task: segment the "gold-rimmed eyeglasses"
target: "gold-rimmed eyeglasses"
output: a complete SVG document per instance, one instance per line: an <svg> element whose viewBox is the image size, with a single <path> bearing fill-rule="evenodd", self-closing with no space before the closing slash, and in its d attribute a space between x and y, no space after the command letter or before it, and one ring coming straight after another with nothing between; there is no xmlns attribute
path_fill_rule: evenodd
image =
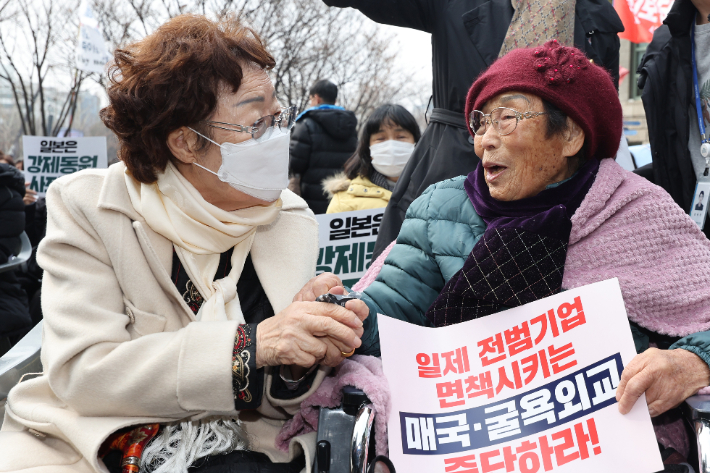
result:
<svg viewBox="0 0 710 473"><path fill-rule="evenodd" d="M208 126L224 130L237 132L250 133L253 139L257 141L263 141L267 139L276 126L287 131L292 128L295 122L296 114L296 107L288 107L282 109L279 113L262 117L256 121L253 125L247 126L215 121L204 121Z"/></svg>
<svg viewBox="0 0 710 473"><path fill-rule="evenodd" d="M477 135L481 136L485 134L488 124L492 124L493 128L502 136L510 135L516 128L519 121L525 119L532 119L547 112L522 112L506 107L499 107L494 109L488 114L475 110L470 113L469 120L469 125L472 131Z"/></svg>

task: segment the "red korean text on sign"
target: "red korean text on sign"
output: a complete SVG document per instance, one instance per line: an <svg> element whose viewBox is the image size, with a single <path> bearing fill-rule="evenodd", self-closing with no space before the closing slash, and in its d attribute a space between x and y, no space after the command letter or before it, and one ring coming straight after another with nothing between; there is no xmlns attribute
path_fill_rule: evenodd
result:
<svg viewBox="0 0 710 473"><path fill-rule="evenodd" d="M499 333L494 336L478 342L477 345L482 350L478 353L484 367L502 360L506 358L502 335Z"/></svg>
<svg viewBox="0 0 710 473"><path fill-rule="evenodd" d="M466 346L447 352L430 354L424 353L420 353L416 355L416 360L418 367L418 373L420 378L436 378L444 376L450 373L457 374L462 374L470 371L470 364L467 347Z"/></svg>
<svg viewBox="0 0 710 473"><path fill-rule="evenodd" d="M465 378L436 384L438 398L442 408L460 406L464 405L466 397L470 399L480 396L486 396L490 399L499 394L506 388L510 390L518 390L534 381L539 373L546 379L553 374L558 374L577 365L577 361L573 357L575 350L571 342L558 348L552 345L520 360L500 366L496 369L477 374L472 374ZM419 354L416 359L424 361L432 359L429 355ZM420 377L436 377L434 376L424 376L422 370L429 368L420 366ZM442 372L437 364L438 373Z"/></svg>
<svg viewBox="0 0 710 473"><path fill-rule="evenodd" d="M504 472L537 473L541 471L550 471L555 468L577 460L585 460L594 455L599 455L602 451L597 433L594 419L591 418L560 431L540 436L535 439L527 439L517 444L485 451L477 455L473 454L444 459L446 473L477 473Z"/></svg>
<svg viewBox="0 0 710 473"><path fill-rule="evenodd" d="M423 353L419 353L416 357L419 373L419 378L434 378L441 377L441 370L440 365L439 358L438 354L431 355Z"/></svg>
<svg viewBox="0 0 710 473"><path fill-rule="evenodd" d="M477 343L479 350L479 357L483 366L485 367L532 349L543 341L549 332L554 339L561 334L586 323L581 297L576 297L572 303L563 303L556 309L551 309L544 313L509 329L482 340ZM537 335L533 338L532 326L538 330Z"/></svg>
<svg viewBox="0 0 710 473"><path fill-rule="evenodd" d="M559 306L557 313L558 317L563 320L561 322L563 333L565 333L573 328L586 323L586 319L584 314L581 299L578 295L572 304L568 303L564 303Z"/></svg>
<svg viewBox="0 0 710 473"><path fill-rule="evenodd" d="M462 382L460 379L452 382L444 382L436 384L437 394L440 403L440 407L444 408L460 406L465 404ZM452 398L452 400L447 400L447 398Z"/></svg>

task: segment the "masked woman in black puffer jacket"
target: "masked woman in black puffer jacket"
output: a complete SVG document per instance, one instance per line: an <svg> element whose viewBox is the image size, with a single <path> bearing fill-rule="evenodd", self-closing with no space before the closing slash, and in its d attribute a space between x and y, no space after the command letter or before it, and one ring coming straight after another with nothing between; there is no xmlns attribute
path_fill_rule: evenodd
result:
<svg viewBox="0 0 710 473"><path fill-rule="evenodd" d="M0 162L0 265L6 263L11 256L19 253L21 245L20 237L25 227L25 206L23 200L25 189L24 177L21 172L12 166ZM20 285L14 271L0 272L0 355L7 351L11 343L15 342L31 328L32 324L29 312L27 295Z"/></svg>

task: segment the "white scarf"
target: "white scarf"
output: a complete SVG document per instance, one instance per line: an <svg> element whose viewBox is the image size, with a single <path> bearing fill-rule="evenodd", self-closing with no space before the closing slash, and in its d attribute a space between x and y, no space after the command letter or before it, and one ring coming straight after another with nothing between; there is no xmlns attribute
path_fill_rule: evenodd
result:
<svg viewBox="0 0 710 473"><path fill-rule="evenodd" d="M126 170L125 181L133 207L145 220L152 230L171 241L190 279L205 300L196 316L199 321L213 321L236 320L241 324L245 323L236 289L237 284L253 242L257 226L270 224L276 219L282 206L281 199L267 206L256 206L229 212L208 203L170 161L164 172L159 175L156 183L148 184L138 182ZM221 254L234 247L231 261L232 269L224 279L214 280Z"/></svg>
<svg viewBox="0 0 710 473"><path fill-rule="evenodd" d="M126 170L125 181L133 207L154 231L171 241L190 279L205 300L195 317L201 321L216 321L235 320L241 324L245 322L236 290L236 286L256 234L256 227L272 223L278 215L282 206L281 199L267 206L258 206L227 212L207 202L170 161L165 170L154 184L139 183ZM166 426L163 435L155 438L146 448L140 472L145 473L187 473L188 469L197 459L214 454L232 452L235 448L244 449L248 443L240 422L225 417L192 422L186 421ZM233 247L231 272L224 278L214 281L221 254Z"/></svg>

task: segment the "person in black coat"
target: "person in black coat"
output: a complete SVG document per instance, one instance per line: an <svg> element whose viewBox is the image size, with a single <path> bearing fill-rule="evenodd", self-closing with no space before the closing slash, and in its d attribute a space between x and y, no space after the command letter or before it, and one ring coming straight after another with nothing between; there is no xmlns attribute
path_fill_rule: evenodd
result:
<svg viewBox="0 0 710 473"><path fill-rule="evenodd" d="M291 175L300 175L300 186L301 196L308 204L315 214L322 214L326 212L330 199L322 188L322 181L342 171L344 163L354 152L357 146L357 119L354 113L334 105L337 97L337 86L326 80L317 81L309 92L310 108L299 115L291 134L290 151L290 167L289 171Z"/></svg>
<svg viewBox="0 0 710 473"><path fill-rule="evenodd" d="M385 2L370 0L323 0L328 6L356 8L376 22L425 31L432 34L433 70L433 109L428 126L396 185L384 215L373 255L373 260L396 238L409 205L431 184L471 172L478 162L463 114L466 95L475 78L497 58L513 16L514 10L510 0L463 0L452 2L433 0L392 0ZM619 44L618 33L624 30L621 21L608 0L577 0L575 12L574 45L585 52L590 59L609 70L618 88Z"/></svg>
<svg viewBox="0 0 710 473"><path fill-rule="evenodd" d="M655 30L652 41L649 45L638 69L639 76L638 85L642 90L642 101L644 106L652 155L652 181L666 190L683 209L689 210L694 196L697 178L689 150L690 106L695 114L691 53L691 25L699 11L691 0L676 0L661 27ZM710 225L706 222L703 232L710 237Z"/></svg>
<svg viewBox="0 0 710 473"><path fill-rule="evenodd" d="M21 246L20 236L25 229L25 206L23 199L25 192L24 178L21 172L14 167L5 163L0 163L0 264L7 263L10 257L19 253ZM0 355L9 349L8 337L13 344L33 326L29 313L28 300L27 295L20 285L14 271L0 272L0 339Z"/></svg>

